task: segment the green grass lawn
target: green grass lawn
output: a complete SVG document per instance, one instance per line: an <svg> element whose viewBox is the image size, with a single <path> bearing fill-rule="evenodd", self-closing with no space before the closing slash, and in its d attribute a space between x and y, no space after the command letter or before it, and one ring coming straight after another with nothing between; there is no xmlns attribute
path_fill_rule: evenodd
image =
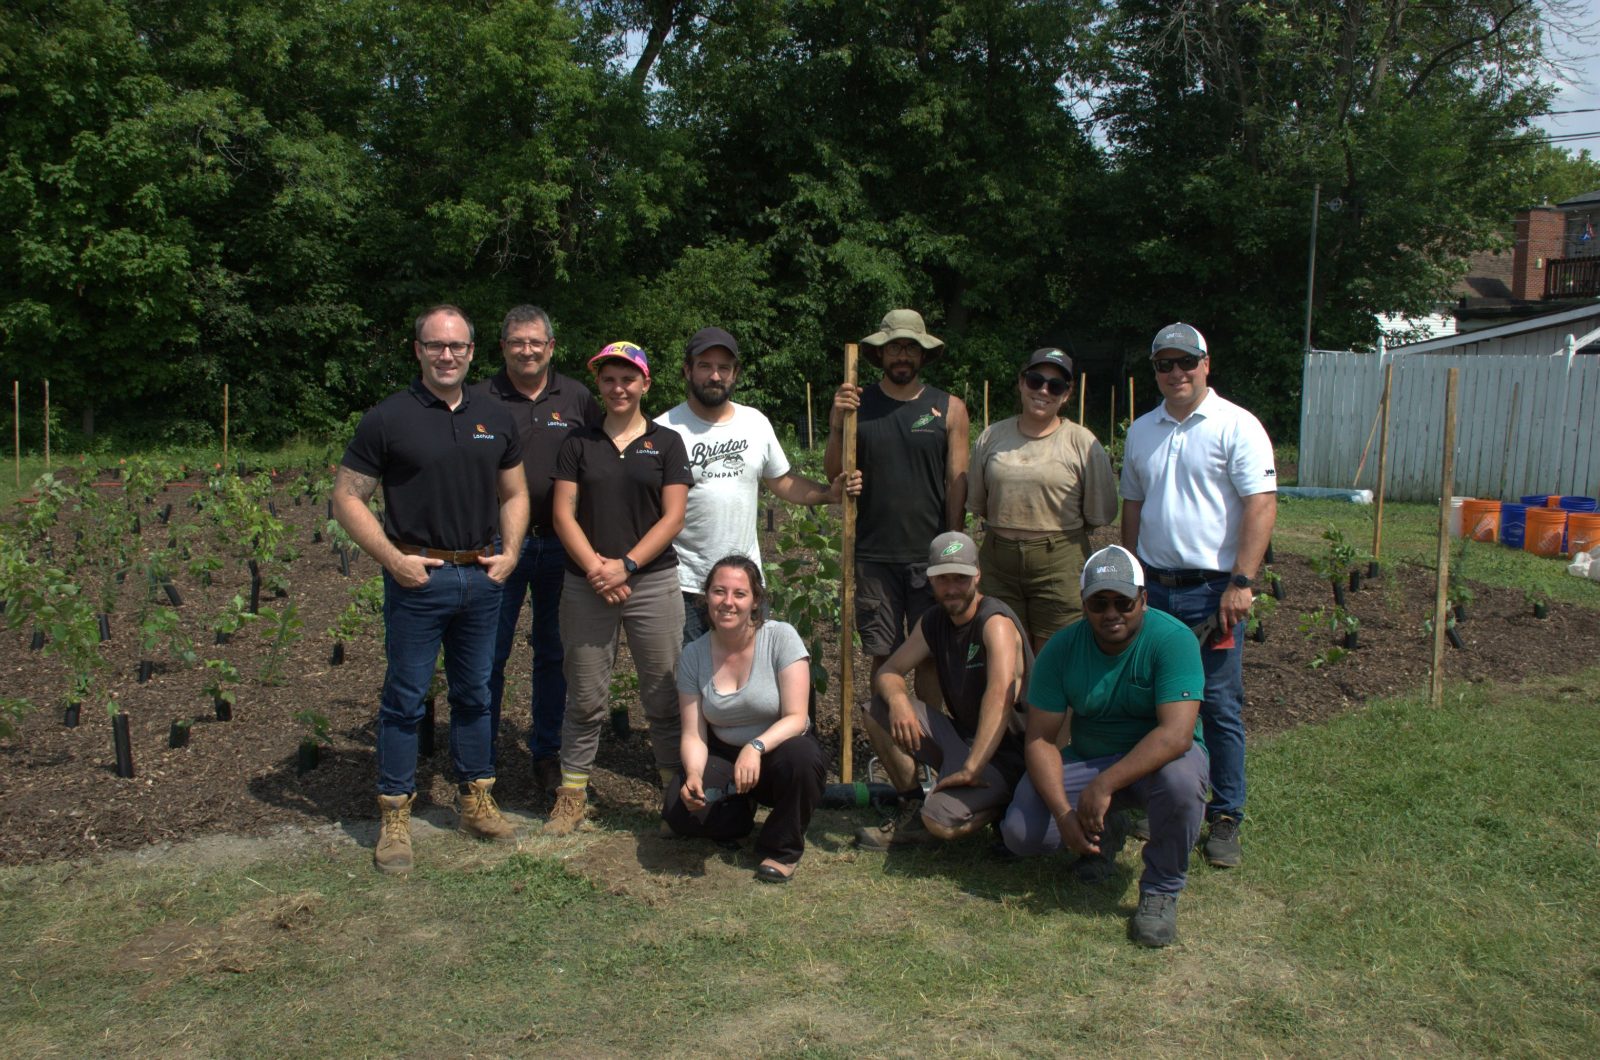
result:
<svg viewBox="0 0 1600 1060"><path fill-rule="evenodd" d="M376 876L363 849L339 833L288 845L227 841L217 848L0 870L0 1012L12 1055L109 1053L703 1055L737 1052L783 1055L1359 1054L1480 1053L1585 1056L1600 1039L1600 745L1591 672L1526 689L1454 688L1438 713L1413 700L1383 703L1255 746L1245 868L1226 872L1196 864L1180 907L1180 945L1146 952L1126 941L1124 921L1136 898L1137 848L1123 852L1121 878L1097 888L1073 883L1061 858L997 864L982 841L888 857L855 853L846 840L867 814L823 813L812 828L813 844L792 886L761 887L717 848L655 840L652 821L620 818L565 840L530 839L515 854L439 832L418 842L419 870L406 881ZM705 860L700 872L641 868L667 847Z"/></svg>

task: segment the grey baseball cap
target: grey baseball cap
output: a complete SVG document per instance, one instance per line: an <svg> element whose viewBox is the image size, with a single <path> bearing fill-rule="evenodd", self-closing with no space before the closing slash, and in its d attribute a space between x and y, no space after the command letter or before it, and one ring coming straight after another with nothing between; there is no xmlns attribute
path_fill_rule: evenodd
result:
<svg viewBox="0 0 1600 1060"><path fill-rule="evenodd" d="M978 548L969 536L960 532L947 532L936 537L930 545L927 574L931 576L945 574L978 575Z"/></svg>
<svg viewBox="0 0 1600 1060"><path fill-rule="evenodd" d="M695 333L686 346L685 357L686 363L708 350L719 346L727 349L736 363L740 361L740 352L737 342L729 332L719 327L706 327Z"/></svg>
<svg viewBox="0 0 1600 1060"><path fill-rule="evenodd" d="M1144 573L1139 562L1131 552L1121 546L1113 545L1104 548L1091 555L1085 565L1080 580L1080 596L1085 599L1099 591L1110 590L1130 599L1136 598L1145 585Z"/></svg>
<svg viewBox="0 0 1600 1060"><path fill-rule="evenodd" d="M1073 363L1071 357L1059 348L1048 347L1038 349L1033 352L1024 367L1024 371L1043 365L1052 365L1063 371L1069 382L1074 376Z"/></svg>
<svg viewBox="0 0 1600 1060"><path fill-rule="evenodd" d="M1179 321L1162 327L1151 344L1151 355L1152 359L1163 350L1177 350L1203 358L1209 356L1206 340L1199 330L1191 325Z"/></svg>

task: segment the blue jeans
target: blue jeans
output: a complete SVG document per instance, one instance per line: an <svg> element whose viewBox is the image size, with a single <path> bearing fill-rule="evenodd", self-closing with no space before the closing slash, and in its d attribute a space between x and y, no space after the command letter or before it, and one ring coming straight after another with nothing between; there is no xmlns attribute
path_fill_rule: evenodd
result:
<svg viewBox="0 0 1600 1060"><path fill-rule="evenodd" d="M567 555L558 537L529 536L524 542L517 566L504 585L489 684L492 725L491 741L496 755L506 671L524 598L531 598L529 642L532 648L531 717L528 745L534 760L557 758L559 754L566 696L566 681L563 669L564 652L560 633L559 606Z"/></svg>
<svg viewBox="0 0 1600 1060"><path fill-rule="evenodd" d="M1207 810L1208 820L1224 814L1242 820L1246 794L1245 761L1245 730L1243 720L1242 654L1244 639L1244 622L1233 628L1234 648L1219 650L1202 647L1201 654L1205 677L1204 699L1200 710L1205 746L1210 758L1211 795ZM1150 579L1148 586L1149 605L1173 615L1192 627L1216 613L1230 579L1222 577L1192 586L1166 587Z"/></svg>
<svg viewBox="0 0 1600 1060"><path fill-rule="evenodd" d="M380 702L377 732L378 790L383 795L407 795L415 790L417 731L441 646L444 650L450 712L450 751L456 779L461 782L494 776L488 683L502 589L481 566L448 564L433 569L426 584L418 589L404 589L385 571L384 613L387 666Z"/></svg>

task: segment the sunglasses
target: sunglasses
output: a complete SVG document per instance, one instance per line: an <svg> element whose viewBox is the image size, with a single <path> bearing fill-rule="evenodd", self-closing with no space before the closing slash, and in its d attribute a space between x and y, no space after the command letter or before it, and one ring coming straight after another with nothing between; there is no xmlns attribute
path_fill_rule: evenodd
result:
<svg viewBox="0 0 1600 1060"><path fill-rule="evenodd" d="M1032 371L1022 373L1022 380L1027 387L1032 390L1044 389L1052 396L1059 396L1065 393L1071 385L1070 381Z"/></svg>
<svg viewBox="0 0 1600 1060"><path fill-rule="evenodd" d="M1109 597L1094 596L1084 602L1084 607L1087 612L1093 614L1102 614L1108 611L1113 607L1120 613L1125 615L1131 613L1139 602L1137 598L1127 598L1119 594Z"/></svg>
<svg viewBox="0 0 1600 1060"><path fill-rule="evenodd" d="M1199 364L1202 358L1192 355L1188 355L1178 358L1163 358L1151 360L1152 366L1157 374L1167 374L1176 368L1186 372L1194 370Z"/></svg>

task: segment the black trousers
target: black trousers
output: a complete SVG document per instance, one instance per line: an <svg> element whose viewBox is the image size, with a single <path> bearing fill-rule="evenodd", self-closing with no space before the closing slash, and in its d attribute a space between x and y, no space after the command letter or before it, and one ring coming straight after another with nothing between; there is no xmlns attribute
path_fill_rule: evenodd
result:
<svg viewBox="0 0 1600 1060"><path fill-rule="evenodd" d="M692 812L683 802L680 791L686 775L681 770L666 790L662 818L679 835L725 841L742 838L752 832L757 804L773 807L754 843L757 854L785 865L795 865L803 855L805 831L822 794L826 770L825 756L815 737L809 732L787 740L763 756L759 780L747 794L727 793L701 810ZM732 790L734 763L742 748L731 746L711 735L708 741L708 757L703 777L703 788Z"/></svg>

